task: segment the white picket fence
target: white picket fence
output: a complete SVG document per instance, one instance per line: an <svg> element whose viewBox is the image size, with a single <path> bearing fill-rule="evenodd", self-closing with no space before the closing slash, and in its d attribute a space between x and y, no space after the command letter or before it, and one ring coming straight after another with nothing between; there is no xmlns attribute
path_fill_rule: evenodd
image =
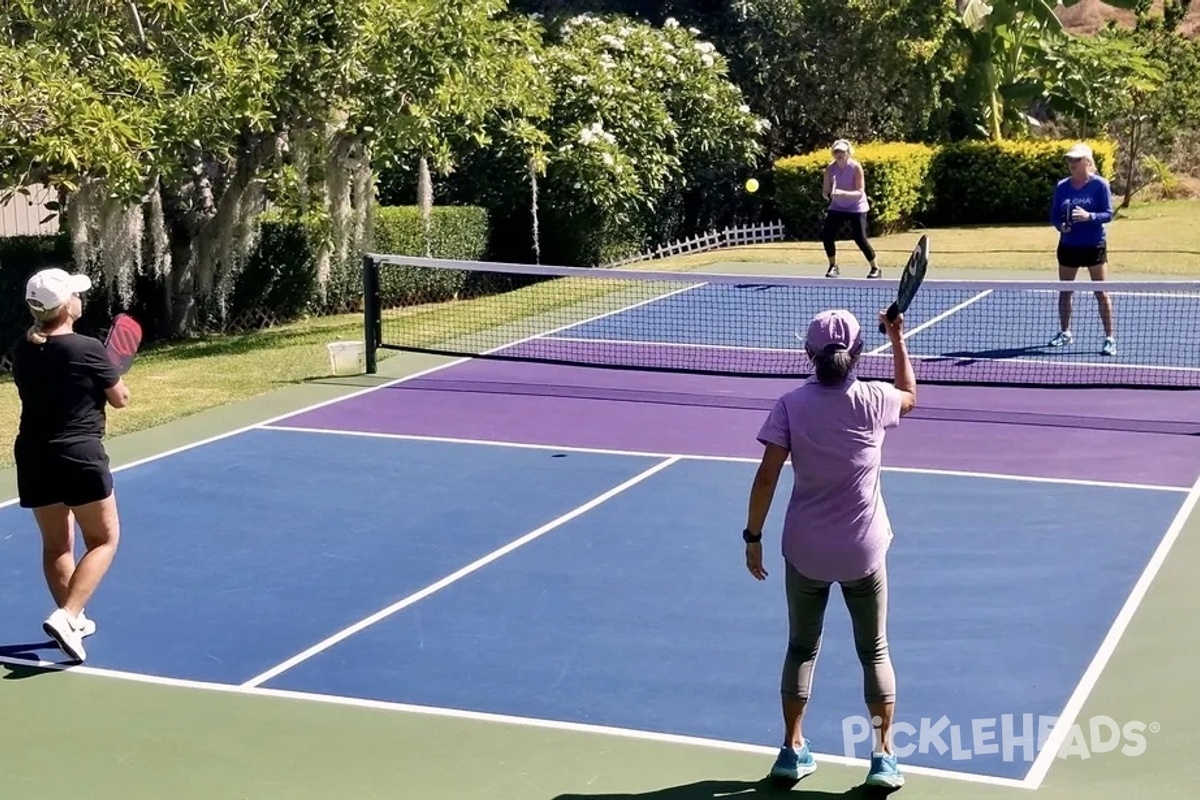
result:
<svg viewBox="0 0 1200 800"><path fill-rule="evenodd" d="M709 232L662 245L653 250L602 265L606 268L616 268L635 263L732 247L782 241L785 237L784 224L780 221L769 223L763 223L726 228L722 230Z"/></svg>

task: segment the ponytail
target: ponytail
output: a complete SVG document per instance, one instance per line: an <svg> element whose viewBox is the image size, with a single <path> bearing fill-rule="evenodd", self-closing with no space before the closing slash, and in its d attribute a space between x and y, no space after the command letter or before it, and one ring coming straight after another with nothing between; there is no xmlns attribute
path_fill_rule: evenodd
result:
<svg viewBox="0 0 1200 800"><path fill-rule="evenodd" d="M856 363L858 353L832 345L827 347L821 353L813 355L816 377L821 384L827 386L835 386L844 383L849 376Z"/></svg>
<svg viewBox="0 0 1200 800"><path fill-rule="evenodd" d="M25 337L28 342L37 345L44 344L47 340L46 330L60 320L69 313L69 307L65 304L55 308L46 310L35 308L30 304L29 308L34 320L33 324L27 329Z"/></svg>
<svg viewBox="0 0 1200 800"><path fill-rule="evenodd" d="M44 344L47 340L43 327L42 321L36 320L33 325L28 328L25 335L28 342L38 345Z"/></svg>

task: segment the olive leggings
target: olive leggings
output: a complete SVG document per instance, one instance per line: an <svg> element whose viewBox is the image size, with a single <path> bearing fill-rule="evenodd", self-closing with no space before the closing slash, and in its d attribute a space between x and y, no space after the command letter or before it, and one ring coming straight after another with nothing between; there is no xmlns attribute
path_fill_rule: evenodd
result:
<svg viewBox="0 0 1200 800"><path fill-rule="evenodd" d="M867 704L895 702L896 684L886 636L887 594L886 564L873 573L859 580L839 583L852 622L855 645L864 675L864 694ZM784 696L804 701L809 699L815 665L821 644L825 612L832 583L806 578L789 563L786 567L785 583L789 613L789 640L782 673L781 691Z"/></svg>

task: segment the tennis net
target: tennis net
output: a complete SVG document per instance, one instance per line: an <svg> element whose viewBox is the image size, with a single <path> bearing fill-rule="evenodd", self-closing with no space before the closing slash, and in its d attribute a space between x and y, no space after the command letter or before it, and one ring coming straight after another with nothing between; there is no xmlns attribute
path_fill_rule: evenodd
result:
<svg viewBox="0 0 1200 800"><path fill-rule="evenodd" d="M807 321L820 310L845 307L863 323L865 346L857 371L862 379L893 379L893 351L878 329L877 314L895 299L897 281L538 266L372 254L364 258L364 296L368 371L374 372L379 349L608 368L770 378L803 378L812 373L802 342ZM1072 342L1057 347L1049 343L1059 329L1059 295L1065 284L1056 281L926 280L905 316L905 337L919 382L1014 386L1200 388L1200 283L1108 281L1103 285L1113 304L1117 352L1103 355L1104 332L1092 293L1096 287L1084 278L1073 286Z"/></svg>

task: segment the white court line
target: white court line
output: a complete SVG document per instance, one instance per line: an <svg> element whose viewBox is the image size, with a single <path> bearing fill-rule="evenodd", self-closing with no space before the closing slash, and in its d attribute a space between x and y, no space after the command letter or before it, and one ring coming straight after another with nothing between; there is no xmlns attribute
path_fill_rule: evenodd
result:
<svg viewBox="0 0 1200 800"><path fill-rule="evenodd" d="M753 457L695 454L682 454L518 442L413 434L407 434L271 425L262 430L321 435L356 437L485 446L662 459L671 458L682 460L728 462L757 464L760 459ZM1081 479L915 467L885 466L881 469L886 472L908 473L1024 482L1062 484L1120 489L1188 493L1191 487Z"/></svg>
<svg viewBox="0 0 1200 800"><path fill-rule="evenodd" d="M1036 789L1041 786L1057 753L1063 745L1079 714L1098 681L1178 537L1200 498L1200 478L1190 491L1118 614L1100 646L1057 720L1055 725L1024 780L1027 788Z"/></svg>
<svg viewBox="0 0 1200 800"><path fill-rule="evenodd" d="M905 333L902 337L906 342L912 336L943 320L991 294L993 290L989 289L983 291L935 316ZM868 356L880 354L891 347L890 341L864 354Z"/></svg>
<svg viewBox="0 0 1200 800"><path fill-rule="evenodd" d="M685 349L712 350L744 352L759 352L797 354L802 354L803 350L799 348L763 347L739 345L713 344L686 342L670 342L659 340L651 340L604 338L596 338L546 335L545 340L557 342L572 342L594 344L647 345L655 347Z"/></svg>
<svg viewBox="0 0 1200 800"><path fill-rule="evenodd" d="M349 707L535 728L693 746L773 757L777 752L777 748L737 742L608 726L500 714L315 693L163 677L109 669L0 656L0 663L24 667L35 667L143 684ZM1017 788L1026 788L1023 781L995 776L904 764L903 770L907 774ZM866 769L868 761L841 755L813 753L821 762Z"/></svg>
<svg viewBox="0 0 1200 800"><path fill-rule="evenodd" d="M414 380L473 360L474 356L460 358L391 380L381 384L322 401L226 432L198 440L114 467L110 472L117 473L271 425L281 421ZM673 291L588 318L579 322L570 323L551 330L525 337L484 351L481 355L487 355L565 330L637 308L681 293L699 288L705 284L698 284ZM19 502L19 497L0 502L0 509L15 505Z"/></svg>
<svg viewBox="0 0 1200 800"><path fill-rule="evenodd" d="M613 488L529 533L482 557L440 580L378 612L338 632L296 655L243 683L243 687L256 687L337 644L373 624L406 608L469 575L500 558L585 513L679 461L679 457L669 457Z"/></svg>

